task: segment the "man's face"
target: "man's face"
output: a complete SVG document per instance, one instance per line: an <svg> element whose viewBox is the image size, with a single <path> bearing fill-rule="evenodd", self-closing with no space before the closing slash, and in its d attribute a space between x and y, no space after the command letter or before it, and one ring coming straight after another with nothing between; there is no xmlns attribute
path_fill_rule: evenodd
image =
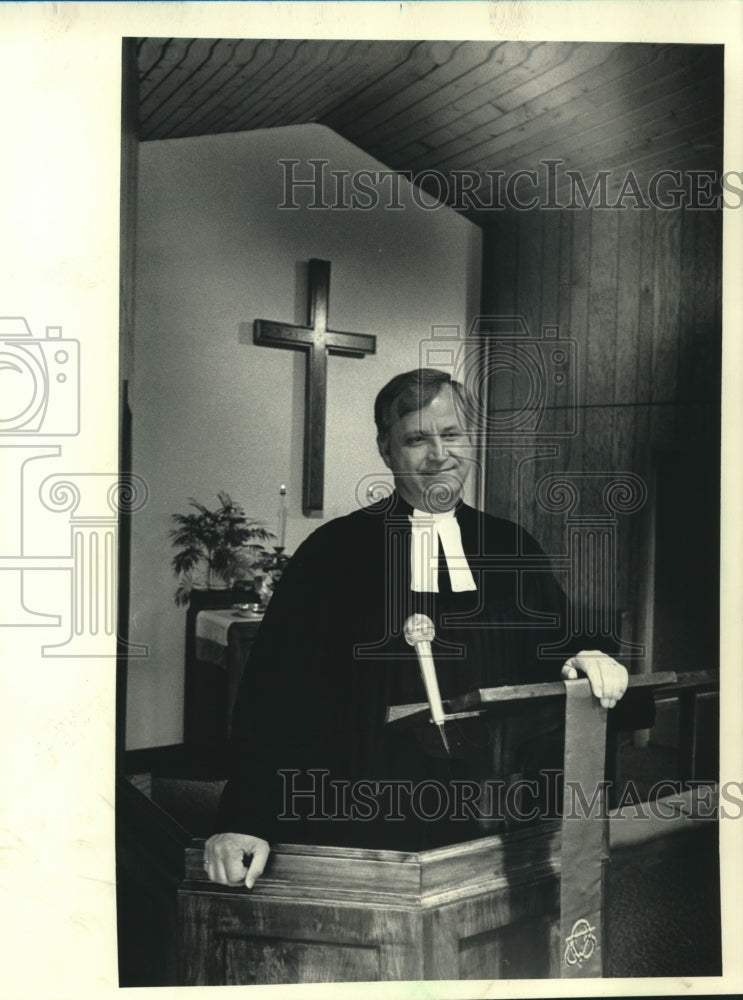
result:
<svg viewBox="0 0 743 1000"><path fill-rule="evenodd" d="M386 438L378 441L381 456L393 473L397 490L414 508L434 512L444 511L452 508L461 494L472 464L472 441L456 407L451 387L443 386L437 396L423 409L411 412L400 418L390 429Z"/></svg>

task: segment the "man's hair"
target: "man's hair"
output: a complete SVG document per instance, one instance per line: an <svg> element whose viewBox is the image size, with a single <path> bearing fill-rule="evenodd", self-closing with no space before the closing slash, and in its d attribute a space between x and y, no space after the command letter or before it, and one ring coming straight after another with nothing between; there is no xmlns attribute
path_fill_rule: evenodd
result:
<svg viewBox="0 0 743 1000"><path fill-rule="evenodd" d="M382 388L375 399L374 414L378 437L384 439L395 422L409 413L424 408L436 397L443 387L450 386L454 394L458 411L461 407L462 422L468 425L470 413L464 386L455 380L446 372L431 368L419 368L397 375Z"/></svg>

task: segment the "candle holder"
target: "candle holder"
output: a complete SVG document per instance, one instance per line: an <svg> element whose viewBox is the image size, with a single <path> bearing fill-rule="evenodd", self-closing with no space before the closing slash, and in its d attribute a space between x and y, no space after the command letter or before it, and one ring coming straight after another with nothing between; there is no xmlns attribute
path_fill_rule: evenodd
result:
<svg viewBox="0 0 743 1000"><path fill-rule="evenodd" d="M267 554L266 558L259 564L263 575L254 581L255 588L263 604L267 604L273 594L275 587L285 568L290 558L286 553L284 546L273 546L273 552Z"/></svg>

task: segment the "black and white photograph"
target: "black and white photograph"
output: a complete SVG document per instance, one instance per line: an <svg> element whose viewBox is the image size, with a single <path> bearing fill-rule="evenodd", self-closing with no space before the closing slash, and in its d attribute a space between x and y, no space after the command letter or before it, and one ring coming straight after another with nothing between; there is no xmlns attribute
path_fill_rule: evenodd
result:
<svg viewBox="0 0 743 1000"><path fill-rule="evenodd" d="M78 290L80 304L2 303L2 464L7 507L0 559L4 632L40 661L28 678L42 698L37 739L21 731L26 708L9 724L49 772L46 814L63 817L60 841L95 854L65 875L105 900L74 905L65 921L83 947L98 913L110 912L105 974L90 985L111 989L241 986L246 996L377 985L387 995L558 995L725 992L740 971L734 947L743 783L734 635L739 444L729 427L739 393L740 296L730 264L739 250L743 178L730 77L741 40L704 25L703 4L667 5L689 15L632 24L638 4L610 4L626 28L590 28L577 16L602 4L529 4L454 4L109 4L119 21L85 32L85 4L38 5L43 31L61 54L39 80L74 65L81 76L76 133L64 117L35 136L19 113L21 143L38 151L39 205L9 230L37 240L78 227L94 266L44 264L45 282ZM11 823L9 844L26 869L41 857L46 818L30 841ZM77 147L54 194L42 141L63 142ZM82 99L97 72L110 81L97 116L84 120ZM85 133L98 130L105 158L85 164ZM43 813L29 781L28 825ZM89 180L116 172L104 195ZM103 838L92 832L105 802ZM86 726L102 737L85 750ZM79 793L66 772L81 767Z"/></svg>
<svg viewBox="0 0 743 1000"><path fill-rule="evenodd" d="M488 41L128 38L132 181L131 327L124 342L131 472L147 483L148 503L132 516L124 777L133 788L119 799L119 952L122 984L226 985L342 981L719 975L721 971L717 827L719 492L722 211L743 199L740 177L722 175L723 45Z"/></svg>

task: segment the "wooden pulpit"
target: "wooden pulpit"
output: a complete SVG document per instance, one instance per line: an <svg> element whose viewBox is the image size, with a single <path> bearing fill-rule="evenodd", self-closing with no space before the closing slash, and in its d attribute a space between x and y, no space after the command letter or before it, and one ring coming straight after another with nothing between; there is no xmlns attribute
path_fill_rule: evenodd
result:
<svg viewBox="0 0 743 1000"><path fill-rule="evenodd" d="M596 824L600 837L591 842L598 851L586 866L565 833L566 815L454 845L420 852L274 844L265 872L253 889L223 887L208 881L203 868L203 839L196 838L150 797L123 780L118 791L119 925L122 985L210 985L377 981L533 979L581 975L718 975L720 970L718 868L714 797L684 781L648 815L631 804L614 808ZM448 712L512 712L514 701L566 696L566 684L480 690L443 705ZM716 677L700 672L685 675L653 674L630 679L632 684L651 690L658 701L674 697L680 704L717 689ZM420 705L392 712L398 726L416 724ZM566 871L576 892L573 900L564 898ZM599 898L598 913L579 909ZM696 725L683 731L696 744ZM685 707L681 720L697 717ZM686 755L683 742L678 752L682 766ZM660 887L673 895L659 901ZM583 879L583 868L599 874Z"/></svg>
<svg viewBox="0 0 743 1000"><path fill-rule="evenodd" d="M606 949L603 939L603 892L608 843L606 814L599 801L599 814L545 821L510 832L419 853L285 844L274 845L266 870L252 890L221 887L209 882L204 872L201 842L186 851L185 878L179 890L180 983L185 985L338 982L390 980L541 978L604 974ZM444 705L454 716L511 710L514 703L561 696L570 702L569 688L586 691L587 680L480 690ZM564 779L581 781L588 799L592 795L582 763L588 755L599 786L603 778L606 711L599 724L579 718L577 738L567 721ZM406 726L426 718L427 706L404 706L391 713L391 725ZM633 677L632 686L650 688L674 682L674 673Z"/></svg>
<svg viewBox="0 0 743 1000"><path fill-rule="evenodd" d="M179 932L182 942L179 982L185 985L294 983L559 977L559 943L555 928L559 922L560 826L552 823L507 836L497 836L417 854L360 849L286 845L275 846L265 872L252 891L224 889L208 882L204 873L200 846L188 849L185 878L179 894Z"/></svg>

